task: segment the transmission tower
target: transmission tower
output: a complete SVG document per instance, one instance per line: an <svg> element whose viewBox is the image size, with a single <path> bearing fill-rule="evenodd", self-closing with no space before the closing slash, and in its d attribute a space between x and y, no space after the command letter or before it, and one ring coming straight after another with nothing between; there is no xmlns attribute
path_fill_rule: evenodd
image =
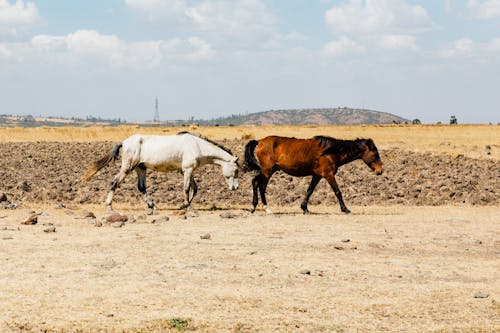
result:
<svg viewBox="0 0 500 333"><path fill-rule="evenodd" d="M159 110L158 101L158 97L156 97L155 102L155 110L153 122L155 125L159 125L160 121L159 116Z"/></svg>

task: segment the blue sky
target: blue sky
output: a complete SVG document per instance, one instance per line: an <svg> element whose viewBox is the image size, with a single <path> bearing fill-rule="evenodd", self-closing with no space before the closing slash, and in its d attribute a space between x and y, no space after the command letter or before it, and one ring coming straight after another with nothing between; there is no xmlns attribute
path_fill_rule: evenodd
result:
<svg viewBox="0 0 500 333"><path fill-rule="evenodd" d="M30 1L0 0L0 114L6 114L84 117L88 115L140 121L153 119L155 96L159 98L161 119L207 118L273 109L348 106L389 112L411 119L418 118L426 123L447 122L452 114L462 123L498 123L500 117L500 0L437 0L429 1L391 0L134 0L83 1L51 0Z"/></svg>

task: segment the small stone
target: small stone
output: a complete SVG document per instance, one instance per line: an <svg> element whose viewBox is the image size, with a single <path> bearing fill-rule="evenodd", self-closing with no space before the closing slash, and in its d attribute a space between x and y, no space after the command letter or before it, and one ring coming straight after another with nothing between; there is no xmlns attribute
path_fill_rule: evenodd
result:
<svg viewBox="0 0 500 333"><path fill-rule="evenodd" d="M480 240L476 240L475 243L477 245L481 245L484 243Z"/></svg>
<svg viewBox="0 0 500 333"><path fill-rule="evenodd" d="M148 208L148 210L146 212L147 215L157 215L156 211L152 208Z"/></svg>
<svg viewBox="0 0 500 333"><path fill-rule="evenodd" d="M341 240L342 242L346 243L350 242L350 239L345 239Z"/></svg>
<svg viewBox="0 0 500 333"><path fill-rule="evenodd" d="M103 225L104 224L100 221L96 221L94 224L95 227L102 227Z"/></svg>
<svg viewBox="0 0 500 333"><path fill-rule="evenodd" d="M22 222L21 223L21 224L26 225L34 225L38 223L38 216L35 212L35 214L32 214L26 219Z"/></svg>
<svg viewBox="0 0 500 333"><path fill-rule="evenodd" d="M88 212L84 215L85 218L89 218L96 219L96 217L94 213L90 211Z"/></svg>
<svg viewBox="0 0 500 333"><path fill-rule="evenodd" d="M0 202L6 202L8 201L7 196L5 193L2 193L0 196Z"/></svg>
<svg viewBox="0 0 500 333"><path fill-rule="evenodd" d="M198 215L200 214L195 211L190 210L186 212L185 216L188 218L194 218L200 216Z"/></svg>
<svg viewBox="0 0 500 333"><path fill-rule="evenodd" d="M211 234L209 233L205 233L207 234L200 235L200 239L204 239L208 240L211 239Z"/></svg>
<svg viewBox="0 0 500 333"><path fill-rule="evenodd" d="M307 269L303 269L299 271L300 274L309 275L311 275L311 271Z"/></svg>
<svg viewBox="0 0 500 333"><path fill-rule="evenodd" d="M484 292L479 291L474 294L474 298L486 298L490 295L489 294Z"/></svg>
<svg viewBox="0 0 500 333"><path fill-rule="evenodd" d="M163 217L156 218L151 221L151 223L162 223L167 222L171 219L167 216L161 216Z"/></svg>
<svg viewBox="0 0 500 333"><path fill-rule="evenodd" d="M52 233L56 232L56 228L54 226L50 226L50 227L44 229L43 231L46 233Z"/></svg>
<svg viewBox="0 0 500 333"><path fill-rule="evenodd" d="M237 217L238 216L234 213L229 211L230 212L224 212L219 215L222 218L229 219Z"/></svg>
<svg viewBox="0 0 500 333"><path fill-rule="evenodd" d="M128 221L128 217L125 215L116 214L112 215L109 215L106 219L106 221L110 223L121 222L126 222Z"/></svg>
<svg viewBox="0 0 500 333"><path fill-rule="evenodd" d="M114 222L110 225L115 228L120 228L124 226L125 224L125 222L121 221L116 221L118 222Z"/></svg>

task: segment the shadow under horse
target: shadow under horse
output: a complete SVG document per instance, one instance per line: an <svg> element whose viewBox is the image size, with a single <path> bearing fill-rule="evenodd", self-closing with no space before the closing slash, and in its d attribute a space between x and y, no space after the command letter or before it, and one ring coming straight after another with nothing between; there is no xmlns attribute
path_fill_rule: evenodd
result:
<svg viewBox="0 0 500 333"><path fill-rule="evenodd" d="M341 140L326 136L318 136L308 139L303 139L275 136L269 136L262 139L249 141L245 147L245 171L257 170L258 174L252 179L253 195L253 213L258 203L258 195L257 190L259 190L262 202L267 212L267 201L265 195L266 188L271 177L276 171L280 170L290 175L300 177L313 176L301 206L304 214L309 213L307 206L309 199L320 180L325 178L333 190L339 202L342 212L349 214L350 210L346 206L343 200L342 195L335 178L338 168L343 165L361 158L377 175L381 175L383 171L383 165L376 147L372 139Z"/></svg>

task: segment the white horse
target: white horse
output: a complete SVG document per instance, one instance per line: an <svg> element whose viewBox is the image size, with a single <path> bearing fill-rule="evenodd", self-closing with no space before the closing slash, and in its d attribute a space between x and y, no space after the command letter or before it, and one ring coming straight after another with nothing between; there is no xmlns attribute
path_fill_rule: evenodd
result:
<svg viewBox="0 0 500 333"><path fill-rule="evenodd" d="M176 135L165 136L155 135L133 135L115 146L110 153L94 163L82 180L87 181L97 172L118 158L120 148L123 148L122 160L120 172L114 177L105 203L110 211L115 190L129 173L135 169L138 176L138 189L143 195L149 209L154 209L154 204L146 192L146 168L162 172L181 170L184 176L184 201L181 208L188 208L197 192L197 185L193 177L193 171L204 164L216 164L221 166L223 175L227 182L230 190L236 190L238 186L238 172L237 157L232 154L230 150L215 142L188 132L181 132Z"/></svg>

